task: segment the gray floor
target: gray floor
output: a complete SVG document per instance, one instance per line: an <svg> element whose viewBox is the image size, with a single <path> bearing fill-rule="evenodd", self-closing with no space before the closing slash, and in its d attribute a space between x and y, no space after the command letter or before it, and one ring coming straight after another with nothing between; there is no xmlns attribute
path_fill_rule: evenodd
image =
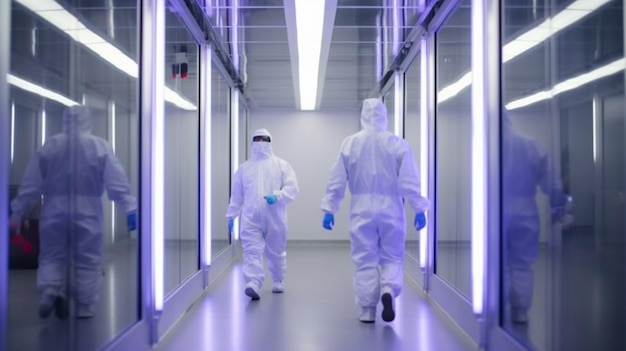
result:
<svg viewBox="0 0 626 351"><path fill-rule="evenodd" d="M285 294L272 294L269 277L262 289L261 301L252 301L243 294L244 284L239 263L224 273L192 308L184 318L158 346L157 350L226 350L239 351L248 350L297 351L318 350L328 351L363 350L474 350L472 343L409 281L405 281L405 290L397 300L397 319L391 323L384 323L378 314L376 324L362 324L358 320L352 285L352 269L348 244L293 244L288 247L288 274Z"/></svg>

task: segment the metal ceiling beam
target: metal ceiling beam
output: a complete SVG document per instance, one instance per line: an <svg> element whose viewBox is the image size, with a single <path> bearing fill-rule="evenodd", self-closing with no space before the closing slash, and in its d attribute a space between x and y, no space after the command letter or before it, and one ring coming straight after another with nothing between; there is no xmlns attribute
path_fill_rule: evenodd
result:
<svg viewBox="0 0 626 351"><path fill-rule="evenodd" d="M382 96L390 89L394 82L394 72L405 72L421 49L419 43L422 36L432 31L436 31L450 13L458 4L460 0L434 0L429 3L410 32L405 39L401 48L381 80L376 85L370 94L370 97L378 97Z"/></svg>
<svg viewBox="0 0 626 351"><path fill-rule="evenodd" d="M238 89L245 101L249 104L250 100L245 88L245 84L240 76L238 71L235 66L228 49L223 43L219 34L215 29L208 15L196 0L170 0L171 6L178 14L183 22L189 27L191 32L197 40L205 40L203 41L212 45L214 57L218 60L214 61L217 68L221 71L229 85L234 89ZM199 33L203 33L203 37L199 39Z"/></svg>

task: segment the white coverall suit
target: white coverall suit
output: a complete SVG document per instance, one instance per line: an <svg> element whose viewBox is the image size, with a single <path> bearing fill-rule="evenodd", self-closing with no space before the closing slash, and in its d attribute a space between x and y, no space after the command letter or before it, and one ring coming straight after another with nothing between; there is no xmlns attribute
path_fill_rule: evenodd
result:
<svg viewBox="0 0 626 351"><path fill-rule="evenodd" d="M71 258L73 265L70 277L70 291L78 304L93 305L98 299L102 278L103 222L102 195L106 188L109 197L128 212L136 211L136 200L130 193L130 185L123 168L115 156L110 144L104 139L91 135L92 121L88 109L79 105L66 109L63 118L63 132L48 139L31 160L26 170L18 195L11 203L12 212L22 217L28 213L35 202L43 196L43 202L40 221L40 247L37 285L40 296L45 293L66 297L67 268Z"/></svg>
<svg viewBox="0 0 626 351"><path fill-rule="evenodd" d="M295 199L299 192L299 188L294 170L289 163L273 154L270 142L252 142L252 157L241 165L235 173L232 185L230 203L227 210L226 217L233 218L240 216L240 235L243 251L243 271L244 279L247 285L253 284L256 289L260 289L264 281L264 263L263 254L267 257L269 271L274 282L282 282L285 276L286 268L286 248L288 227L286 206ZM269 205L263 196L272 194L276 196L277 202ZM267 130L259 129L252 136L271 136Z"/></svg>
<svg viewBox="0 0 626 351"><path fill-rule="evenodd" d="M354 283L357 304L363 307L375 307L380 297L380 288L390 288L396 297L401 293L403 282L403 263L406 233L405 213L403 199L407 200L412 209L417 213L425 212L429 206L429 201L421 195L418 169L409 145L405 140L387 131L387 115L385 105L378 99L366 99L363 104L361 115L362 130L346 138L342 143L339 155L332 169L325 196L321 204L322 211L328 213L336 213L344 196L347 184L351 193L350 224L351 252L352 261L355 266Z"/></svg>
<svg viewBox="0 0 626 351"><path fill-rule="evenodd" d="M503 151L503 211L504 249L505 285L508 290L508 301L514 310L514 319L517 308L521 312L530 309L532 302L534 280L532 266L538 256L538 245L540 230L539 215L535 196L538 187L549 197L552 208L564 208L567 201L567 195L562 191L561 183L556 177L550 176L547 157L534 140L513 130L509 117L505 114L503 118L503 135L502 139Z"/></svg>

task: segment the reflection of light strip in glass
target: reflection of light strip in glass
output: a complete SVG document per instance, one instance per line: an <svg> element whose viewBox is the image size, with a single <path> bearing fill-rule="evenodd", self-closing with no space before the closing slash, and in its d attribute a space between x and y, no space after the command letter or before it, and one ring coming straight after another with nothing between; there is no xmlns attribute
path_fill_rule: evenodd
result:
<svg viewBox="0 0 626 351"><path fill-rule="evenodd" d="M483 305L486 263L485 258L486 213L486 105L483 96L486 86L485 76L487 72L484 66L485 58L485 30L484 5L483 0L472 0L471 7L471 20L472 26L471 31L472 49L471 53L472 69L473 74L472 95L477 98L472 99L472 119L471 152L472 158L471 185L472 189L471 194L471 242L472 272L472 306L475 314L483 314Z"/></svg>
<svg viewBox="0 0 626 351"><path fill-rule="evenodd" d="M38 28L34 27L31 30L31 53L34 58L36 55L37 37L36 33L37 29Z"/></svg>
<svg viewBox="0 0 626 351"><path fill-rule="evenodd" d="M296 22L298 57L298 65L300 100L300 110L314 110L316 106L317 98L319 68L321 52L322 36L324 26L325 0L295 0Z"/></svg>
<svg viewBox="0 0 626 351"><path fill-rule="evenodd" d="M514 40L504 46L502 54L502 58L503 62L507 62L525 52L538 45L550 37L555 35L561 31L582 19L594 11L610 1L611 0L578 0L568 6L553 17L547 19L537 26L519 36Z"/></svg>
<svg viewBox="0 0 626 351"><path fill-rule="evenodd" d="M597 100L595 96L592 101L592 116L593 146L593 157L594 163L596 163L596 159L597 153L596 154L597 146L597 129L596 122L597 124L598 107Z"/></svg>
<svg viewBox="0 0 626 351"><path fill-rule="evenodd" d="M239 93L237 89L231 89L232 93L231 98L231 117L232 133L231 137L232 141L232 153L231 157L232 161L232 174L234 174L239 166L239 146L240 142L239 133ZM232 234L233 240L239 240L239 216L234 222L234 225Z"/></svg>
<svg viewBox="0 0 626 351"><path fill-rule="evenodd" d="M65 33L77 42L82 44L86 47L121 71L134 78L138 78L138 66L136 62L116 47L97 34L87 28L84 24L55 1L49 0L16 0L14 1L21 4L41 17L45 20ZM165 100L185 110L197 110L196 106L182 97L170 89L165 87Z"/></svg>
<svg viewBox="0 0 626 351"><path fill-rule="evenodd" d="M394 85L394 134L398 136L403 137L403 128L404 130L403 121L403 103L402 80L401 73L396 73L394 79L395 80Z"/></svg>
<svg viewBox="0 0 626 351"><path fill-rule="evenodd" d="M429 195L428 189L429 185L429 134L428 105L426 101L420 101L420 187L421 195L428 199ZM421 47L420 76L420 85L421 95L428 92L428 77L430 73L428 72L427 48L427 41L424 37L420 43ZM419 257L421 269L426 269L429 225L427 220L427 224L422 230L420 234L420 257Z"/></svg>
<svg viewBox="0 0 626 351"><path fill-rule="evenodd" d="M46 112L47 111L43 110L41 116L41 145L43 145L45 143L46 135L47 130L46 132L47 127L46 125L47 121Z"/></svg>
<svg viewBox="0 0 626 351"><path fill-rule="evenodd" d="M392 52L395 57L398 54L401 43L400 42L400 26L399 22L400 18L398 0L393 0L392 7L392 14L393 18L392 23L393 28L392 29L392 41L393 39L392 48Z"/></svg>
<svg viewBox="0 0 626 351"><path fill-rule="evenodd" d="M593 70L593 71L579 75L557 84L552 89L539 92L529 96L515 100L505 105L506 109L511 110L519 108L541 101L551 98L564 92L569 91L599 79L607 77L614 74L624 72L626 61L623 57L608 64Z"/></svg>
<svg viewBox="0 0 626 351"><path fill-rule="evenodd" d="M383 64L382 60L383 52L383 45L381 35L381 19L380 14L377 14L376 23L376 44L375 42L376 48L376 82L378 82L382 79L383 73Z"/></svg>
<svg viewBox="0 0 626 351"><path fill-rule="evenodd" d="M15 135L15 105L13 101L11 104L11 162L12 164L14 159Z"/></svg>
<svg viewBox="0 0 626 351"><path fill-rule="evenodd" d="M162 311L164 300L164 176L164 106L162 102L164 97L164 74L153 74L154 84L153 89L154 99L152 108L154 112L151 116L152 120L151 153L152 203L151 217L153 260L154 307L156 311ZM153 59L155 72L165 72L165 0L156 0L153 7L154 13L154 26Z"/></svg>
<svg viewBox="0 0 626 351"><path fill-rule="evenodd" d="M571 4L552 18L549 18L536 27L524 33L503 47L503 54L502 62L505 63L529 50L563 30L581 20L611 0L578 0ZM437 102L441 103L457 95L472 83L471 71L465 74L458 80L439 91L437 97Z"/></svg>
<svg viewBox="0 0 626 351"><path fill-rule="evenodd" d="M47 89L18 77L8 73L7 79L8 83L22 89L45 98L56 101L64 105L69 106L79 105L80 104L62 95Z"/></svg>
<svg viewBox="0 0 626 351"><path fill-rule="evenodd" d="M116 108L115 101L110 101L109 117L111 121L111 145L114 152L116 147ZM112 227L111 237L112 243L115 243L115 202L111 202L111 229Z"/></svg>

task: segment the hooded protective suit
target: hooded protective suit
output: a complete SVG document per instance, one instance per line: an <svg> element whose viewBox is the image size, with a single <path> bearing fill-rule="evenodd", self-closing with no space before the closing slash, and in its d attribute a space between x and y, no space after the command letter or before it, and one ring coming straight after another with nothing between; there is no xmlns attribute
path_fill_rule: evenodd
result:
<svg viewBox="0 0 626 351"><path fill-rule="evenodd" d="M509 115L504 111L502 122L502 138L503 198L503 215L504 245L505 249L504 260L509 302L514 309L520 309L524 311L531 307L534 281L532 266L537 257L540 228L539 215L536 200L537 187L550 197L551 208L564 208L569 199L563 191L559 179L550 174L547 156L533 139L514 131Z"/></svg>
<svg viewBox="0 0 626 351"><path fill-rule="evenodd" d="M336 213L344 196L347 184L352 195L350 213L351 256L355 266L354 283L358 305L365 307L372 307L377 305L381 288L390 288L396 297L400 294L403 283L403 265L406 231L403 197L417 214L423 212L429 207L429 201L420 194L419 172L409 145L405 140L387 131L387 114L385 106L380 99L366 99L363 104L361 114L362 130L346 138L342 143L339 155L332 169L325 196L321 204L322 211L329 213Z"/></svg>
<svg viewBox="0 0 626 351"><path fill-rule="evenodd" d="M263 253L267 257L269 271L274 282L282 282L285 276L286 268L286 243L288 227L286 205L294 200L299 192L299 188L294 170L289 163L273 154L270 142L252 142L252 157L241 165L237 170L233 178L230 202L225 217L232 218L240 217L240 235L243 251L243 273L246 284L253 284L257 290L263 285L264 277ZM257 136L266 136L271 139L270 133L265 129L260 129L254 132L252 139ZM271 204L265 198L268 194L276 196L276 202Z"/></svg>
<svg viewBox="0 0 626 351"><path fill-rule="evenodd" d="M103 224L102 195L106 188L109 197L128 212L136 211L136 200L130 193L130 185L123 168L115 156L110 144L104 139L91 135L92 120L87 107L75 106L65 110L63 118L63 133L50 137L36 153L27 168L17 197L12 202L11 207L14 215L24 216L31 208L34 202L44 196L40 221L40 248L37 284L40 295L44 292L66 297L67 266L71 259L74 264L69 286L78 304L91 305L97 301L102 278L102 252Z"/></svg>

